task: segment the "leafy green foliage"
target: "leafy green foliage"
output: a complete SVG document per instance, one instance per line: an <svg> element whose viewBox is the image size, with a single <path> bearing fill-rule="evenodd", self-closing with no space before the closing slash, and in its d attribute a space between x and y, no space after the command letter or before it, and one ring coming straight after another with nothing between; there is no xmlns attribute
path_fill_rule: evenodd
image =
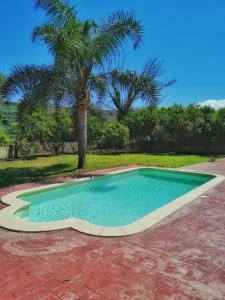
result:
<svg viewBox="0 0 225 300"><path fill-rule="evenodd" d="M133 111L129 112L122 121L129 129L130 140L131 144L138 144L144 141L148 141L152 139L153 138L157 123L158 117L157 112L159 111L156 109L139 109L141 110Z"/></svg>
<svg viewBox="0 0 225 300"><path fill-rule="evenodd" d="M128 144L129 138L129 131L127 127L126 127L122 124L118 122L114 121L114 122L109 123L104 127L102 131L102 135L99 143L100 147L100 148L107 149L121 149L125 148Z"/></svg>
<svg viewBox="0 0 225 300"><path fill-rule="evenodd" d="M213 114L213 119L211 117L212 122L213 121L213 125L212 132L214 136L214 141L217 141L221 143L225 143L225 108L223 108L217 111Z"/></svg>
<svg viewBox="0 0 225 300"><path fill-rule="evenodd" d="M17 105L13 103L7 102L4 102L0 103L0 128L2 128L6 130L7 131L11 124L16 121L16 117Z"/></svg>
<svg viewBox="0 0 225 300"><path fill-rule="evenodd" d="M100 141L102 134L102 133L104 126L103 120L95 116L89 116L88 119L88 145L92 148L96 148Z"/></svg>
<svg viewBox="0 0 225 300"><path fill-rule="evenodd" d="M8 136L7 132L0 128L0 146L7 146L9 145L11 140L9 134Z"/></svg>
<svg viewBox="0 0 225 300"><path fill-rule="evenodd" d="M224 153L225 149L225 118L225 109L221 109L217 111L209 107L201 107L194 105L190 105L186 107L179 105L175 105L167 108L153 109L143 109L131 112L123 119L124 124L129 128L130 136L130 144L133 149L146 152L171 152L194 153Z"/></svg>
<svg viewBox="0 0 225 300"><path fill-rule="evenodd" d="M129 129L129 148L132 150L148 152L172 152L195 153L225 153L225 109L221 109L216 111L208 107L200 107L192 105L185 107L176 105L168 108L163 108L149 109L145 108L129 112L121 122ZM30 133L34 125L29 125L32 113L32 111L25 112L18 118L18 113L16 118L16 105L12 104L5 104L4 113L4 125L0 121L0 127L10 138L12 145L21 141L23 146L28 140L37 140L41 137L34 134L32 138ZM88 139L89 149L95 149L99 146L103 130L107 123L115 120L115 115L113 111L102 111L93 107L89 110L88 119ZM69 123L62 121L67 118L64 115L61 119L65 129L55 131L56 140L60 141L60 137L63 140L75 140L71 118ZM48 122L49 114L53 117L54 107L50 106L47 113L43 110L45 115L42 119L46 127ZM66 110L65 114L70 117L70 110L65 108L60 108ZM41 138L42 142L45 139Z"/></svg>
<svg viewBox="0 0 225 300"><path fill-rule="evenodd" d="M73 125L70 111L59 109L55 111L45 110L43 108L39 108L39 109L35 111L30 115L28 119L28 123L30 128L30 131L28 135L28 139L35 141L39 140L41 144L45 145L47 144L53 152L58 156L60 149L63 149L64 142L70 140L73 133Z"/></svg>

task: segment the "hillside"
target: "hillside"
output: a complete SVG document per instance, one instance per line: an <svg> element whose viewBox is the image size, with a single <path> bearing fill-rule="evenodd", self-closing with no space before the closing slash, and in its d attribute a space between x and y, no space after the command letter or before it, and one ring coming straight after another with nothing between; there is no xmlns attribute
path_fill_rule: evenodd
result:
<svg viewBox="0 0 225 300"><path fill-rule="evenodd" d="M10 125L11 124L16 121L16 115L17 105L16 103L8 102L3 103L5 102L0 101L0 128L3 128L7 129ZM115 120L116 116L116 115L115 111L111 110L103 110L102 112L105 119L109 121Z"/></svg>

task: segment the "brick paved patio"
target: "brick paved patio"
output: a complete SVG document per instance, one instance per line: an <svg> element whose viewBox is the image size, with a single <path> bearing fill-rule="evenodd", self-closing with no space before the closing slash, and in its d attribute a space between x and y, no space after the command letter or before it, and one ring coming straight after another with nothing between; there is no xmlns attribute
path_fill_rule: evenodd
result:
<svg viewBox="0 0 225 300"><path fill-rule="evenodd" d="M223 182L204 195L208 197L200 197L153 228L137 235L121 238L105 238L89 236L70 229L45 233L19 233L0 229L0 300L15 299L27 300L44 299L60 299L73 300L77 299L126 300L133 299L137 300L192 299L225 299L225 182ZM192 166L183 169L218 173L225 176L225 158L214 163L209 163ZM39 185L33 183L0 190L0 196L11 191ZM61 178L57 181L69 180ZM2 203L1 208L5 207Z"/></svg>

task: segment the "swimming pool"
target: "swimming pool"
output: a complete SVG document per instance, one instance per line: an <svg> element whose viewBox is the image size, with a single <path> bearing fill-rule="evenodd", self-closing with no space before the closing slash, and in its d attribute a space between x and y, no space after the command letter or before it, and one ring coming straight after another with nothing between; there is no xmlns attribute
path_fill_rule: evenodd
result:
<svg viewBox="0 0 225 300"><path fill-rule="evenodd" d="M21 198L30 204L27 210L30 221L35 222L46 222L62 220L74 217L87 221L96 225L105 226L120 226L127 225L139 219L162 206L210 180L213 177L209 175L188 174L184 173L153 169L141 169L126 173L96 178L88 182L83 182L79 184L74 184L63 186L53 190L37 192L30 195L25 195Z"/></svg>
<svg viewBox="0 0 225 300"><path fill-rule="evenodd" d="M70 228L73 220L77 221L77 226L85 228L92 226L92 231L98 228L102 233L108 229L115 232L112 228L126 230L132 224L140 227L140 220L145 220L146 226L148 217L151 216L151 221L162 218L164 209L176 199L176 203L177 207L181 207L193 197L182 199L185 195L191 196L190 192L208 184L216 178L213 175L192 173L150 168L139 168L134 170L116 174L103 176L75 183L64 184L28 193L23 193L17 196L21 202L20 208L14 211L14 218L21 223L32 224L39 224L40 229L47 224L63 224L70 220Z"/></svg>

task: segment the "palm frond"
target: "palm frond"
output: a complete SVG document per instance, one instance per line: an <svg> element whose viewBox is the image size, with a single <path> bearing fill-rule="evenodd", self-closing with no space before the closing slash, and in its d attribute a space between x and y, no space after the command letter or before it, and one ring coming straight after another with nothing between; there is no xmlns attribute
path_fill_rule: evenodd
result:
<svg viewBox="0 0 225 300"><path fill-rule="evenodd" d="M136 18L133 12L125 11L118 11L111 15L98 26L96 36L93 38L92 47L94 51L94 56L96 60L99 64L102 64L103 60L111 57L112 56L117 57L115 56L118 54L119 48L120 50L127 39L131 39L133 41L133 45L135 49L141 45L143 34L143 28L140 22L136 20Z"/></svg>
<svg viewBox="0 0 225 300"><path fill-rule="evenodd" d="M70 5L68 0L36 0L35 4L36 8L39 8L43 10L51 23L55 23L54 24L59 26L63 26L67 23L69 23L73 20L76 19L77 11L74 6Z"/></svg>
<svg viewBox="0 0 225 300"><path fill-rule="evenodd" d="M169 86L175 82L175 80L172 80L165 82L160 81L159 78L164 72L162 68L162 62L158 62L157 59L151 59L145 64L142 72L140 73L130 70L123 71L117 70L113 70L110 74L108 78L110 83L109 88L109 94L118 112L124 112L129 110L133 105L139 99L143 101L150 107L156 107L160 100L161 93L162 89Z"/></svg>
<svg viewBox="0 0 225 300"><path fill-rule="evenodd" d="M92 75L90 78L89 82L89 86L90 90L92 90L97 93L99 100L100 100L106 95L107 87L107 80L105 74L100 74L96 75Z"/></svg>
<svg viewBox="0 0 225 300"><path fill-rule="evenodd" d="M123 10L115 12L111 15L105 21L104 20L101 28L102 32L102 33L109 34L110 38L113 38L115 44L116 43L123 43L125 38L131 38L133 42L134 48L135 48L139 47L142 41L143 35L143 28L139 20L137 22L134 12L126 11L121 11Z"/></svg>
<svg viewBox="0 0 225 300"><path fill-rule="evenodd" d="M166 82L161 82L157 79L166 72L164 71L163 66L163 61L158 61L155 57L154 59L150 59L144 66L142 73L144 76L150 79L157 81L158 85L159 88L160 86L160 90L169 86L175 83L177 81L174 79L170 80Z"/></svg>
<svg viewBox="0 0 225 300"><path fill-rule="evenodd" d="M67 26L63 28L60 28L48 23L41 26L37 26L33 31L32 37L34 41L38 40L42 41L47 45L50 52L56 60L54 61L58 61L64 62L69 59L71 62L71 57L80 57L83 50L82 49L83 45L81 41L80 35L80 31L79 27L71 26L71 29Z"/></svg>
<svg viewBox="0 0 225 300"><path fill-rule="evenodd" d="M44 66L28 65L23 66L17 66L12 70L7 79L3 87L3 94L8 97L12 97L18 95L24 99L28 99L35 102L39 101L44 103L50 96L53 90L54 90L53 85L54 80L53 75L54 77L54 71L52 67Z"/></svg>
<svg viewBox="0 0 225 300"><path fill-rule="evenodd" d="M163 61L158 61L157 58L153 58L155 59L149 59L145 64L142 73L143 74L147 75L145 76L150 76L154 78L158 77L164 74L165 72L163 68L162 69Z"/></svg>

